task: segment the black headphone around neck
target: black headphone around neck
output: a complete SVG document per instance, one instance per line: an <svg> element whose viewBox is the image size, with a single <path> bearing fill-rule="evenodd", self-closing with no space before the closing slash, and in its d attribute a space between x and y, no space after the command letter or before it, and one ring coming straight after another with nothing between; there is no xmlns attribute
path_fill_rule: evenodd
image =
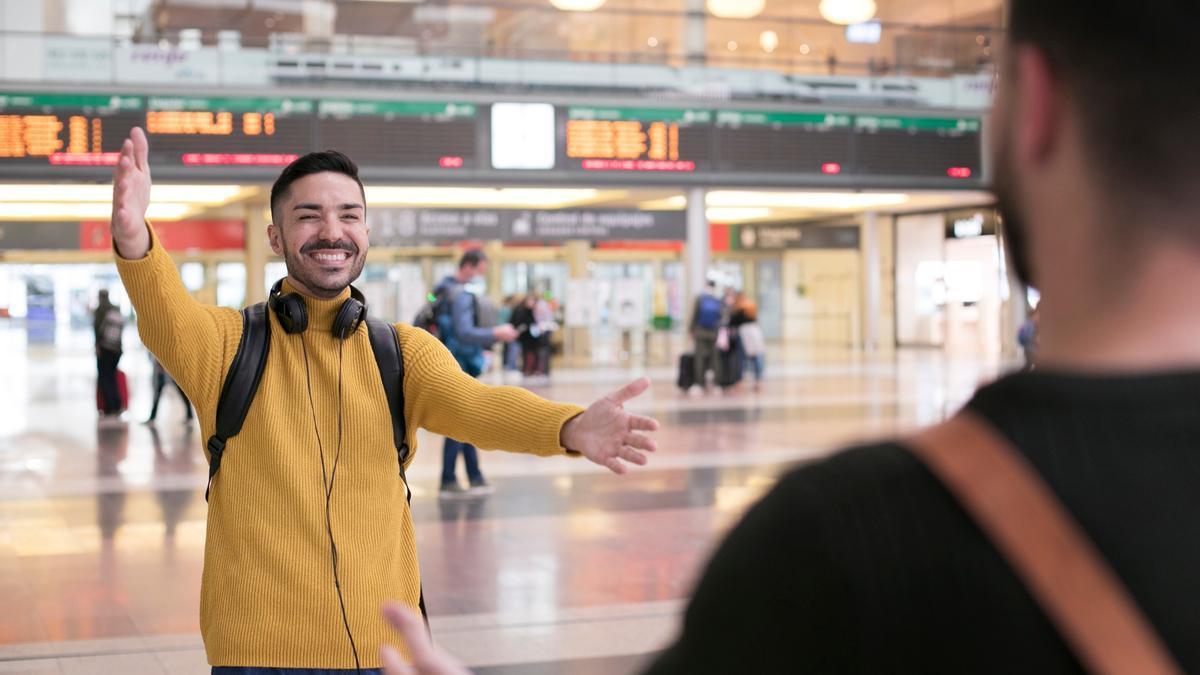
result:
<svg viewBox="0 0 1200 675"><path fill-rule="evenodd" d="M268 305L287 334L303 333L306 329L308 324L307 310L302 296L298 293L282 293L282 278L272 286L268 298ZM350 285L350 296L339 309L332 325L332 335L336 338L344 340L356 331L358 327L366 318L366 300L361 291Z"/></svg>

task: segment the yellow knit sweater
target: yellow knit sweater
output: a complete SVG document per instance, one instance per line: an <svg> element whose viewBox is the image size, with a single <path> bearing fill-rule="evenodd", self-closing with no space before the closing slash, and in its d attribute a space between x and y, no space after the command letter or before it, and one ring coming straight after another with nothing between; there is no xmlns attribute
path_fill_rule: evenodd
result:
<svg viewBox="0 0 1200 675"><path fill-rule="evenodd" d="M302 335L287 335L272 315L270 352L259 389L240 433L228 443L209 498L200 619L208 660L214 666L353 668L354 663L336 595L325 517L321 452L329 473L338 461L330 514L348 620L363 667L379 667L378 650L383 643L399 644L380 616L380 604L392 598L417 606L420 578L411 517L399 475L389 412L365 325L342 344L330 334L332 320L347 294L329 302L306 298L310 326ZM397 325L405 367L404 390L409 443L416 454L415 430L420 427L483 447L544 455L565 454L560 442L561 427L582 409L546 401L518 388L486 386L465 374L441 343L419 328ZM175 266L152 233L151 251L141 260L118 260L118 269L137 312L139 335L196 406L204 439L213 433L218 396L241 337L241 316L236 310L199 305L185 290ZM306 377L306 361L311 381L311 406Z"/></svg>

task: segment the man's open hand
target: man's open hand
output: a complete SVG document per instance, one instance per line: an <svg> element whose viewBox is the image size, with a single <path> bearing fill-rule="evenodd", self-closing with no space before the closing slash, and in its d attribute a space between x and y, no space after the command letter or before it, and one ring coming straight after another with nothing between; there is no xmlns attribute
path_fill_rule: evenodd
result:
<svg viewBox="0 0 1200 675"><path fill-rule="evenodd" d="M623 404L645 392L651 386L647 378L640 378L617 391L595 402L582 414L573 419L564 426L561 435L564 447L581 453L590 460L605 467L618 474L624 474L627 470L626 462L644 466L647 462L646 453L657 451L657 444L643 432L657 431L659 424L655 419L632 414L624 409Z"/></svg>
<svg viewBox="0 0 1200 675"><path fill-rule="evenodd" d="M113 186L113 207L111 227L113 238L118 254L124 259L141 259L150 249L150 237L145 224L145 218L150 201L151 179L148 158L148 140L142 128L134 127L122 146L119 159L114 171Z"/></svg>

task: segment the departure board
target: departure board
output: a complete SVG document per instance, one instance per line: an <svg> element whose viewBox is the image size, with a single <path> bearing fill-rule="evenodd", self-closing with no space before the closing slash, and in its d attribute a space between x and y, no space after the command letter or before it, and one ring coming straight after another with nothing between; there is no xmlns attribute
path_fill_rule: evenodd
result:
<svg viewBox="0 0 1200 675"><path fill-rule="evenodd" d="M501 183L519 169L523 180L536 180L536 176L628 186L653 173L657 182L682 185L736 183L809 186L832 185L911 186L982 185L981 118L931 114L885 115L830 110L758 109L628 107L542 104L553 109L553 155L548 147L541 157L521 143L522 126L493 127L490 105L448 101L238 97L181 95L0 93L0 176L19 179L106 178L133 126L142 126L149 134L152 166L168 181L198 177L261 181L298 156L315 150L334 149L347 153L371 179L427 174L431 180L479 179L492 175ZM515 136L502 167L494 166L490 150Z"/></svg>
<svg viewBox="0 0 1200 675"><path fill-rule="evenodd" d="M305 99L153 97L147 99L144 127L149 137L152 165L219 166L282 166L310 150L315 130L313 117L314 101Z"/></svg>
<svg viewBox="0 0 1200 675"><path fill-rule="evenodd" d="M850 169L852 164L853 115L838 113L800 113L748 111L717 111L716 116L716 146L715 169L724 171L791 172L834 175Z"/></svg>
<svg viewBox="0 0 1200 675"><path fill-rule="evenodd" d="M138 97L105 95L16 94L0 94L0 165L37 166L110 166L116 163L121 144L131 128L141 122L144 100Z"/></svg>
<svg viewBox="0 0 1200 675"><path fill-rule="evenodd" d="M951 118L857 115L855 118L857 173L871 175L965 179L979 176L982 162L980 141L981 123L978 118Z"/></svg>
<svg viewBox="0 0 1200 675"><path fill-rule="evenodd" d="M478 110L474 104L460 103L389 101L322 100L318 106L319 125L318 148L335 149L345 153L362 167L380 167L426 168L448 170L479 167L480 155L477 132Z"/></svg>
<svg viewBox="0 0 1200 675"><path fill-rule="evenodd" d="M707 168L710 156L712 112L707 110L569 107L566 111L563 123L561 165L575 170L596 171L670 172L693 172Z"/></svg>

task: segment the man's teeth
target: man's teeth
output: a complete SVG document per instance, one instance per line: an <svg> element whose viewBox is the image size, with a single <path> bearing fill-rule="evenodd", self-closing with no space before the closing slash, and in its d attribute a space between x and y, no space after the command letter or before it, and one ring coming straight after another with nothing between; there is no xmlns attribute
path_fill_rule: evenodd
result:
<svg viewBox="0 0 1200 675"><path fill-rule="evenodd" d="M327 261L336 261L345 259L349 257L349 253L314 253L312 256L318 260Z"/></svg>

